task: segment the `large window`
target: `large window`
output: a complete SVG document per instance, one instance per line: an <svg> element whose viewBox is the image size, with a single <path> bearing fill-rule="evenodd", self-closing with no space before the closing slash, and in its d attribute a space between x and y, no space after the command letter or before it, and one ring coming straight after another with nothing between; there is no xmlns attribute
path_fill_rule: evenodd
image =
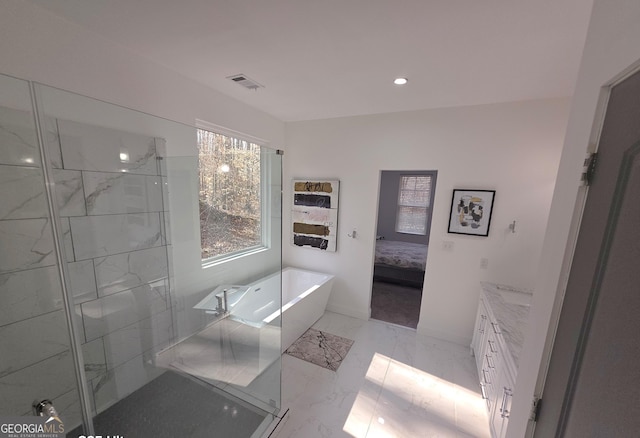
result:
<svg viewBox="0 0 640 438"><path fill-rule="evenodd" d="M199 200L202 260L213 261L261 247L265 244L262 213L261 154L261 146L248 141L198 128L197 135L199 154Z"/></svg>
<svg viewBox="0 0 640 438"><path fill-rule="evenodd" d="M422 235L426 235L427 231L428 211L429 213L432 185L432 176L409 175L401 177L398 197L396 227L396 232L409 234Z"/></svg>

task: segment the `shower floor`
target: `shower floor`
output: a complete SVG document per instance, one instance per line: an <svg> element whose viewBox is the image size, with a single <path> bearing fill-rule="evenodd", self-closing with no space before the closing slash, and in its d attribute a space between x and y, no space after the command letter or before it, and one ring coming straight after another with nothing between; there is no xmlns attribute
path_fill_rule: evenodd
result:
<svg viewBox="0 0 640 438"><path fill-rule="evenodd" d="M270 414L230 396L225 395L205 384L171 371L168 371L93 418L96 435L144 438L172 438L181 437L200 438L216 436L232 438L250 438ZM68 433L66 438L77 438L84 433L80 427Z"/></svg>

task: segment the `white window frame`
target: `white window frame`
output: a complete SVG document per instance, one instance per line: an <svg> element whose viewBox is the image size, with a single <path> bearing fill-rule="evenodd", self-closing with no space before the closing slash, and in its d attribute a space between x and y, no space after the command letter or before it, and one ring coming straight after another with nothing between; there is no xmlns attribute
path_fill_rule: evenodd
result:
<svg viewBox="0 0 640 438"><path fill-rule="evenodd" d="M396 208L396 214L395 231L396 233L420 236L427 236L429 232L429 225L430 211L432 207L434 179L434 176L429 174L405 174L400 176L399 180ZM401 204L401 195L403 188L402 180L405 178L423 178L421 177L430 178L430 187L427 199L427 205L423 207L417 206L412 206ZM401 207L406 207L423 208L425 212L424 232L413 232L399 229L400 217L400 211Z"/></svg>
<svg viewBox="0 0 640 438"><path fill-rule="evenodd" d="M268 148L269 142L263 139L229 129L203 120L197 119L195 125L196 129L206 130L214 133L234 138L258 145L261 149L260 160L260 180L261 184L260 191L261 216L260 220L261 232L261 243L253 246L244 248L240 250L203 259L201 258L202 267L206 268L222 264L243 257L268 250L271 246L271 227L270 212L271 214L270 195L271 185L269 180L270 174L266 160L266 154L262 153L263 148ZM201 255L202 250L202 246L200 242L199 249ZM198 226L199 234L201 231L200 225ZM199 235L199 240L201 243L201 238Z"/></svg>

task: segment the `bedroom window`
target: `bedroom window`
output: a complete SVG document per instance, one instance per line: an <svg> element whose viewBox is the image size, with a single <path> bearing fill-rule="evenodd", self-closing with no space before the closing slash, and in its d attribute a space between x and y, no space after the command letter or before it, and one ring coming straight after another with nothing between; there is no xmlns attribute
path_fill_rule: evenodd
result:
<svg viewBox="0 0 640 438"><path fill-rule="evenodd" d="M199 199L201 250L201 256L203 263L207 264L223 260L266 247L265 229L263 209L263 191L261 163L261 146L246 140L204 129L197 129L197 140L199 156Z"/></svg>
<svg viewBox="0 0 640 438"><path fill-rule="evenodd" d="M427 223L430 204L432 185L432 176L419 175L409 175L400 177L400 184L397 207L396 232L417 235L427 235Z"/></svg>

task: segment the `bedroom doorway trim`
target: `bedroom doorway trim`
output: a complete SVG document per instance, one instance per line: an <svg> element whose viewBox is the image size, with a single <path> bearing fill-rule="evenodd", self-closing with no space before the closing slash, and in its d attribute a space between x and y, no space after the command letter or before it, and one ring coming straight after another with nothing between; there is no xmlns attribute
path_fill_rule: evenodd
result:
<svg viewBox="0 0 640 438"><path fill-rule="evenodd" d="M370 307L372 318L416 329L419 317L422 291L424 279L437 174L436 170L381 170L379 187L375 249ZM415 232L406 232L407 226L411 221L418 221L409 227ZM399 227L397 221L402 221L403 225ZM416 223L424 220L424 225Z"/></svg>

